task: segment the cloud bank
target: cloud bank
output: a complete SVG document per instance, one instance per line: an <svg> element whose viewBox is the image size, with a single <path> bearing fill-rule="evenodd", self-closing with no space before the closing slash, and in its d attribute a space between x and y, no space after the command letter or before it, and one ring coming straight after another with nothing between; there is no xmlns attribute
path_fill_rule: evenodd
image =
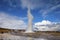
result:
<svg viewBox="0 0 60 40"><path fill-rule="evenodd" d="M56 31L60 30L60 23L58 24L57 22L53 22L46 20L41 21L43 22L39 22L35 23L35 27L34 25L35 29L33 30L44 31Z"/></svg>
<svg viewBox="0 0 60 40"><path fill-rule="evenodd" d="M26 27L26 23L22 20L19 18L15 16L8 15L7 13L0 12L0 28L4 28L15 29L25 29Z"/></svg>
<svg viewBox="0 0 60 40"><path fill-rule="evenodd" d="M52 23L53 22L51 22L47 20L43 20L42 22L38 22L34 24L37 25L48 25Z"/></svg>

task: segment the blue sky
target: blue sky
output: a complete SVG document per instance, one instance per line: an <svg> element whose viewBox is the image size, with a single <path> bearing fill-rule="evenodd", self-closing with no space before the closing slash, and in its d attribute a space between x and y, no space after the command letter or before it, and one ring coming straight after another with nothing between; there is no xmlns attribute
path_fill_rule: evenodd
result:
<svg viewBox="0 0 60 40"><path fill-rule="evenodd" d="M60 22L60 0L0 0L0 12L4 12L3 13L10 15L8 16L15 16L22 20L26 23L27 23L27 16L28 6L29 6L31 10L31 14L33 15L34 19L33 18L33 23L40 22L43 20L48 20L52 22ZM0 13L0 14L1 14L2 13Z"/></svg>
<svg viewBox="0 0 60 40"><path fill-rule="evenodd" d="M21 0L0 0L0 11L7 12L10 15L21 17L23 18L23 17L27 17L27 10L28 10L27 6L30 5L30 8L31 8L31 14L34 16L34 22L42 21L42 20L59 21L60 20L60 0L46 0L44 1L44 0L29 0L28 1L26 0L24 1L24 0L21 1ZM59 5L59 7L54 8L54 7ZM25 2L26 1L26 3L24 5L23 2ZM26 4L27 2L28 4ZM46 12L46 14L44 12ZM22 6L23 6L23 7ZM54 9L53 8L54 8Z"/></svg>

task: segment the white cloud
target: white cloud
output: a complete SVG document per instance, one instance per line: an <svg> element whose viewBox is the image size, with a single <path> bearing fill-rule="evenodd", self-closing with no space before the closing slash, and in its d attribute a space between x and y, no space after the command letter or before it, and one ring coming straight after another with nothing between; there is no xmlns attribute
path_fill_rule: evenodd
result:
<svg viewBox="0 0 60 40"><path fill-rule="evenodd" d="M7 13L0 12L0 27L4 28L15 29L25 29L27 25L26 24L24 21L19 18L15 16L8 15Z"/></svg>
<svg viewBox="0 0 60 40"><path fill-rule="evenodd" d="M40 31L56 31L60 30L60 24L58 24L58 23L45 20L41 21L43 22L39 22L35 23L34 27L36 28L34 30L38 29L36 30Z"/></svg>
<svg viewBox="0 0 60 40"><path fill-rule="evenodd" d="M47 20L42 20L44 21L35 23L35 25L46 25L51 24L51 22Z"/></svg>
<svg viewBox="0 0 60 40"><path fill-rule="evenodd" d="M60 3L59 5L54 6L45 10L40 10L40 14L41 12L44 19L48 14L50 12L54 10L55 10L60 7Z"/></svg>

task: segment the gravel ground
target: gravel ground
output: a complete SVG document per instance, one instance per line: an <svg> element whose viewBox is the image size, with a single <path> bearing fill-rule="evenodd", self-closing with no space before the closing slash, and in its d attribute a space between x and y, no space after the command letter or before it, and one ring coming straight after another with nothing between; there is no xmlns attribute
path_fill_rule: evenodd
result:
<svg viewBox="0 0 60 40"><path fill-rule="evenodd" d="M51 35L40 35L40 37L39 38L35 38L22 36L13 35L5 33L6 34L0 34L0 40L60 40L60 36L57 36L55 37Z"/></svg>

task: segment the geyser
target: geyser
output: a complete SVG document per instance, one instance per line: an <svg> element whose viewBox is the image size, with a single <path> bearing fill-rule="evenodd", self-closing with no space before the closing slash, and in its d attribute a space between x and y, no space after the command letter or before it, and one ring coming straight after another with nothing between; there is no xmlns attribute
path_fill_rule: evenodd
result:
<svg viewBox="0 0 60 40"><path fill-rule="evenodd" d="M28 26L26 32L27 33L33 32L32 29L32 23L33 17L30 11L30 9L29 7L27 12L28 22Z"/></svg>

